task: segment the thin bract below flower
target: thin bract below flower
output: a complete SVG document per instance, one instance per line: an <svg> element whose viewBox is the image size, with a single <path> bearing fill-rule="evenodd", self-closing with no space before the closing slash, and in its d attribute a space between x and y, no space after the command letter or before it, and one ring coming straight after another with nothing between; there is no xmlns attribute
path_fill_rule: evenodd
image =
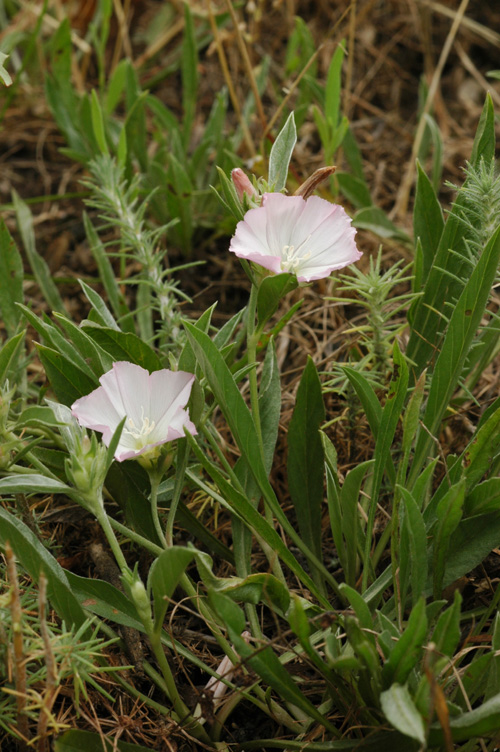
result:
<svg viewBox="0 0 500 752"><path fill-rule="evenodd" d="M248 211L238 224L229 249L239 257L255 263L275 273L288 272L296 275L299 282L308 282L327 277L334 271L357 261L362 255L355 243L356 230L351 225L351 219L340 205L333 204L317 196L305 199L300 196L288 196L278 193L265 193L263 199L262 206Z"/></svg>
<svg viewBox="0 0 500 752"><path fill-rule="evenodd" d="M88 395L77 400L72 406L72 414L82 426L102 432L104 443L108 446L120 422L126 417L125 423L115 455L115 459L121 461L147 455L154 458L159 452L156 448L166 443L184 436L184 426L193 434L197 433L195 426L190 420L188 411L183 409L188 401L195 376L189 373L164 369L151 373L137 365L123 361L114 363L112 369L100 377L101 386Z"/></svg>

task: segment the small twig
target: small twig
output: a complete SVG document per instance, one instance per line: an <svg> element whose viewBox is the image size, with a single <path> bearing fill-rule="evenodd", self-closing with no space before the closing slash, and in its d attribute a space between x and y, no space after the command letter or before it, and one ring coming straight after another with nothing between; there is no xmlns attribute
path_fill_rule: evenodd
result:
<svg viewBox="0 0 500 752"><path fill-rule="evenodd" d="M456 51L464 67L473 77L480 86L487 92L489 92L496 104L500 106L500 96L492 86L482 75L474 64L469 56L458 41L456 44Z"/></svg>
<svg viewBox="0 0 500 752"><path fill-rule="evenodd" d="M17 711L17 731L20 737L19 748L22 752L28 749L28 742L30 738L28 719L24 712L26 704L26 666L23 642L23 619L16 565L13 551L8 541L5 541L5 555L7 563L7 571L10 587L10 607L12 624L14 657L15 679Z"/></svg>
<svg viewBox="0 0 500 752"><path fill-rule="evenodd" d="M121 0L113 0L113 5L119 28L119 33L117 36L115 48L113 54L111 69L112 72L118 63L123 48L125 56L131 60L133 57L133 52L128 29L127 20L130 10L130 0L125 0L124 7L122 5Z"/></svg>
<svg viewBox="0 0 500 752"><path fill-rule="evenodd" d="M219 59L225 82L227 86L232 105L241 127L244 139L252 158L256 155L256 149L250 131L241 111L240 104L233 85L226 56L212 10L211 0L206 0L208 12L211 28L216 46Z"/></svg>
<svg viewBox="0 0 500 752"><path fill-rule="evenodd" d="M266 129L266 118L263 107L262 102L249 56L246 44L243 38L235 11L233 5L232 0L226 0L226 4L233 23L236 36L237 43L249 81L255 100L257 110L263 131Z"/></svg>

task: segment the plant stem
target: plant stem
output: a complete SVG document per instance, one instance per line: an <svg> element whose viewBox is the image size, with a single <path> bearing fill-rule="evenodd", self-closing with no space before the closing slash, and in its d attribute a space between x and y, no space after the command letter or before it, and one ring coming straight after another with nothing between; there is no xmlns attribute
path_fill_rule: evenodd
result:
<svg viewBox="0 0 500 752"><path fill-rule="evenodd" d="M119 522L110 516L109 520L112 527L120 533L128 538L132 541L140 545L154 555L159 556L164 550L162 547L158 546L147 539Z"/></svg>
<svg viewBox="0 0 500 752"><path fill-rule="evenodd" d="M202 725L193 718L191 712L180 697L179 693L161 642L160 632L150 631L148 635L152 649L157 660L166 686L167 694L183 726L194 736L198 739L206 742L210 741L209 737Z"/></svg>
<svg viewBox="0 0 500 752"><path fill-rule="evenodd" d="M106 537L115 557L117 563L123 575L124 574L130 571L120 546L105 510L102 498L102 491L99 491L96 495L96 502L97 502L92 510L96 517Z"/></svg>
<svg viewBox="0 0 500 752"><path fill-rule="evenodd" d="M163 475L163 471L153 470L148 471L151 489L150 497L152 512L153 522L160 541L164 548L168 548L168 544L161 523L158 512L158 489Z"/></svg>
<svg viewBox="0 0 500 752"><path fill-rule="evenodd" d="M247 344L248 364L255 364L249 373L249 382L250 392L251 410L255 425L261 454L262 458L264 458L263 442L262 437L259 406L258 399L258 389L256 367L257 369L257 347L259 334L256 330L255 322L258 287L253 283L251 288L247 314Z"/></svg>

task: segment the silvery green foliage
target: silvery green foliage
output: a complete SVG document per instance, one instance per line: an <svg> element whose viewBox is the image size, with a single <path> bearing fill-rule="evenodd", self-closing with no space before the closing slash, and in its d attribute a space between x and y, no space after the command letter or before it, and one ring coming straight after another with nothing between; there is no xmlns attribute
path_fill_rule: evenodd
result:
<svg viewBox="0 0 500 752"><path fill-rule="evenodd" d="M175 339L179 334L179 330L181 317L178 308L179 299L188 299L178 288L178 282L169 280L167 269L163 268L167 252L162 243L168 225L151 229L148 225L145 216L152 193L144 196L141 190L141 181L139 175L128 181L125 176L123 168L114 157L107 154L101 154L88 163L91 176L84 183L91 191L91 197L87 201L88 205L99 209L101 218L108 225L114 226L120 231L121 247L120 253L129 253L141 264L143 272L137 280L139 284L139 294L144 286L152 291L151 306L158 310L161 320L168 334Z"/></svg>

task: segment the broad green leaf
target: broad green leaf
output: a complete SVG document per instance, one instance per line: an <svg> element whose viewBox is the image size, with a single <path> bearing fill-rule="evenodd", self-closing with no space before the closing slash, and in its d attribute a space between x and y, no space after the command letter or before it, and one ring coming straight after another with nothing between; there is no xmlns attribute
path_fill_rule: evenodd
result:
<svg viewBox="0 0 500 752"><path fill-rule="evenodd" d="M285 188L287 179L290 160L296 143L297 137L295 122L293 112L291 112L284 126L276 138L271 150L269 160L269 183L275 192L280 192Z"/></svg>
<svg viewBox="0 0 500 752"><path fill-rule="evenodd" d="M9 373L11 368L16 367L18 355L20 355L26 332L22 330L20 333L8 339L3 345L0 350L0 386L3 384Z"/></svg>
<svg viewBox="0 0 500 752"><path fill-rule="evenodd" d="M339 499L341 515L341 528L344 541L343 545L345 560L345 578L348 585L355 587L357 576L358 543L360 527L358 504L360 500L360 493L362 484L368 472L373 468L374 460L370 460L359 464L346 475L341 491Z"/></svg>
<svg viewBox="0 0 500 752"><path fill-rule="evenodd" d="M47 592L48 598L61 619L65 621L68 627L74 624L79 628L86 620L86 616L78 601L74 596L64 572L54 557L27 526L1 506L0 509L0 539L2 543L9 542L16 556L35 582L37 583L42 569L48 581ZM5 490L5 483L0 493L11 493L11 491Z"/></svg>
<svg viewBox="0 0 500 752"><path fill-rule="evenodd" d="M109 150L107 144L103 115L99 100L95 89L93 89L91 93L91 111L93 130L94 136L100 151L103 154L109 155Z"/></svg>
<svg viewBox="0 0 500 752"><path fill-rule="evenodd" d="M344 627L351 647L360 662L359 676L357 678L357 687L365 703L370 707L378 707L379 703L379 695L381 687L381 672L380 659L372 635L368 634L365 630L361 628L357 620L351 616L345 616Z"/></svg>
<svg viewBox="0 0 500 752"><path fill-rule="evenodd" d="M360 627L366 630L370 630L366 634L367 639L371 640L375 646L375 637L370 633L373 628L373 617L367 604L362 595L357 591L345 583L340 584L341 591L353 609L359 622Z"/></svg>
<svg viewBox="0 0 500 752"><path fill-rule="evenodd" d="M412 610L405 630L394 647L382 670L383 685L388 688L394 683L405 683L410 673L420 658L422 647L427 635L427 619L425 607L425 599L421 598Z"/></svg>
<svg viewBox="0 0 500 752"><path fill-rule="evenodd" d="M436 510L437 522L434 537L432 567L434 599L438 600L442 594L443 581L450 541L452 535L458 526L462 516L465 490L465 482L461 482L451 487L441 500Z"/></svg>
<svg viewBox="0 0 500 752"><path fill-rule="evenodd" d="M99 322L102 326L111 328L119 331L119 327L100 295L82 280L80 278L79 282L86 297L97 315Z"/></svg>
<svg viewBox="0 0 500 752"><path fill-rule="evenodd" d="M395 728L403 734L417 740L423 745L425 742L425 727L424 722L406 686L394 682L389 689L381 693L380 699L383 712L389 722Z"/></svg>
<svg viewBox="0 0 500 752"><path fill-rule="evenodd" d="M483 703L478 707L457 717L450 717L450 728L454 742L466 741L476 737L485 737L497 735L500 727L500 693ZM441 727L437 722L431 726L429 736L429 746L434 747L443 743L443 732Z"/></svg>
<svg viewBox="0 0 500 752"><path fill-rule="evenodd" d="M97 345L81 326L77 326L74 322L58 313L54 313L54 318L65 331L68 336L72 341L91 368L96 377L100 377L104 373L112 369L114 360L105 350Z"/></svg>
<svg viewBox="0 0 500 752"><path fill-rule="evenodd" d="M26 426L30 426L41 427L45 426L53 429L58 427L59 425L58 421L54 414L53 409L47 406L33 405L25 408L17 419L16 422L16 430Z"/></svg>
<svg viewBox="0 0 500 752"><path fill-rule="evenodd" d="M414 607L426 589L428 567L427 558L427 537L425 524L417 503L411 493L399 485L397 489L401 495L402 507L399 557L401 598L404 606L404 601L406 594L407 586L411 583L412 601Z"/></svg>
<svg viewBox="0 0 500 752"><path fill-rule="evenodd" d="M380 423L382 416L382 408L373 388L367 378L359 371L349 366L343 366L342 369L345 373L354 389L361 403L368 420L374 438L377 439Z"/></svg>
<svg viewBox="0 0 500 752"><path fill-rule="evenodd" d="M453 604L441 614L434 629L432 636L432 641L435 645L435 649L438 655L442 654L452 658L460 641L461 634L460 621L460 609L462 598L458 590L455 590Z"/></svg>
<svg viewBox="0 0 500 752"><path fill-rule="evenodd" d="M259 325L262 328L277 310L280 300L293 290L298 287L297 277L293 274L286 273L264 277L259 286L257 297L257 314Z"/></svg>
<svg viewBox="0 0 500 752"><path fill-rule="evenodd" d="M156 559L151 568L148 579L148 586L152 589L154 600L154 628L156 633L162 629L164 617L169 606L172 595L187 567L195 556L195 550L177 546L173 546L166 550Z"/></svg>
<svg viewBox="0 0 500 752"><path fill-rule="evenodd" d="M337 46L331 60L328 70L325 88L325 93L324 112L329 128L330 134L338 126L340 119L341 95L341 76L342 66L345 54L345 40L342 40ZM332 156L331 151L328 157Z"/></svg>
<svg viewBox="0 0 500 752"><path fill-rule="evenodd" d="M124 512L126 523L137 532L155 544L160 544L152 518L151 505L148 497L149 491L148 477L144 469L137 462L114 462L109 469L106 477L105 486L115 501Z"/></svg>
<svg viewBox="0 0 500 752"><path fill-rule="evenodd" d="M148 748L143 746L130 743L115 739L111 739L101 734L77 729L72 729L67 731L57 738L54 743L54 752L148 752Z"/></svg>
<svg viewBox="0 0 500 752"><path fill-rule="evenodd" d="M92 380L69 360L58 352L52 349L36 343L40 359L56 396L59 401L69 406L71 405L80 397L88 394L94 390L96 385Z"/></svg>
<svg viewBox="0 0 500 752"><path fill-rule="evenodd" d="M323 500L323 490L324 464L323 448L319 428L326 417L320 380L313 360L309 357L298 388L295 405L288 432L288 455L287 470L290 495L293 503L301 536L308 547L321 559L322 554L321 541L321 512Z"/></svg>
<svg viewBox="0 0 500 752"><path fill-rule="evenodd" d="M83 325L82 329L100 348L110 355L114 361L128 361L140 366L151 372L162 369L161 362L153 349L145 342L135 334L131 332L124 332L120 331L115 328L104 327L97 325Z"/></svg>
<svg viewBox="0 0 500 752"><path fill-rule="evenodd" d="M34 473L29 475L19 474L10 475L0 478L0 494L14 494L19 493L30 494L37 493L41 494L60 493L67 493L72 491L73 489L64 483L47 477L43 475Z"/></svg>
<svg viewBox="0 0 500 752"><path fill-rule="evenodd" d="M21 312L15 303L22 303L24 298L23 291L23 265L21 256L4 220L0 218L0 310L7 334L11 336L16 332L21 316Z"/></svg>
<svg viewBox="0 0 500 752"><path fill-rule="evenodd" d="M493 512L500 511L500 478L496 477L488 479L474 487L470 492L466 494L464 508L466 516L474 516Z"/></svg>
<svg viewBox="0 0 500 752"><path fill-rule="evenodd" d="M179 370L195 373L196 363L196 358L191 345L188 340L186 341L181 352L178 363ZM210 327L212 315L216 304L214 304L205 311L194 324L197 328L206 333L208 333Z"/></svg>
<svg viewBox="0 0 500 752"><path fill-rule="evenodd" d="M383 210L378 207L372 206L368 206L357 211L354 217L353 222L354 227L371 231L382 238L394 238L405 243L409 243L409 237L405 232L392 223Z"/></svg>
<svg viewBox="0 0 500 752"><path fill-rule="evenodd" d="M461 464L466 481L466 486L468 490L473 488L489 470L495 457L500 449L500 407L497 411L490 415L487 421L480 426L476 431L473 437L459 459Z"/></svg>
<svg viewBox="0 0 500 752"><path fill-rule="evenodd" d="M435 257L444 225L442 210L433 187L431 183L418 161L417 164L417 184L413 217L415 244L419 238L421 244L423 261L422 276L422 286L426 282L431 267Z"/></svg>
<svg viewBox="0 0 500 752"><path fill-rule="evenodd" d="M233 584L229 583L219 590L234 599L232 600L247 602L256 605L261 602L267 603L284 614L286 613L290 604L290 593L287 586L271 574L265 573L258 573L250 575L244 579L239 579Z"/></svg>
<svg viewBox="0 0 500 752"><path fill-rule="evenodd" d="M461 521L451 538L445 564L446 564L443 583L444 588L472 570L481 563L492 550L497 547L500 539L500 513L494 513L466 519Z"/></svg>
<svg viewBox="0 0 500 752"><path fill-rule="evenodd" d="M281 396L280 375L274 340L271 340L266 351L262 372L259 394L259 409L264 456L263 458L266 471L269 474L273 465L273 460L278 433L281 408Z"/></svg>
<svg viewBox="0 0 500 752"><path fill-rule="evenodd" d="M61 356L71 363L97 385L98 381L96 375L85 359L63 335L58 327L52 324L47 317L41 318L37 316L26 306L19 304L19 307L22 311L25 317L33 327L41 336L43 340L43 344L49 346L54 350L60 353Z"/></svg>
<svg viewBox="0 0 500 752"><path fill-rule="evenodd" d="M485 101L475 137L470 160L473 165L479 164L481 158L488 162L495 157L495 115L493 101L488 91Z"/></svg>
<svg viewBox="0 0 500 752"><path fill-rule="evenodd" d="M63 570L73 593L83 608L91 613L115 623L144 632L144 627L138 617L134 604L126 595L111 584L102 580L83 577L66 570Z"/></svg>

